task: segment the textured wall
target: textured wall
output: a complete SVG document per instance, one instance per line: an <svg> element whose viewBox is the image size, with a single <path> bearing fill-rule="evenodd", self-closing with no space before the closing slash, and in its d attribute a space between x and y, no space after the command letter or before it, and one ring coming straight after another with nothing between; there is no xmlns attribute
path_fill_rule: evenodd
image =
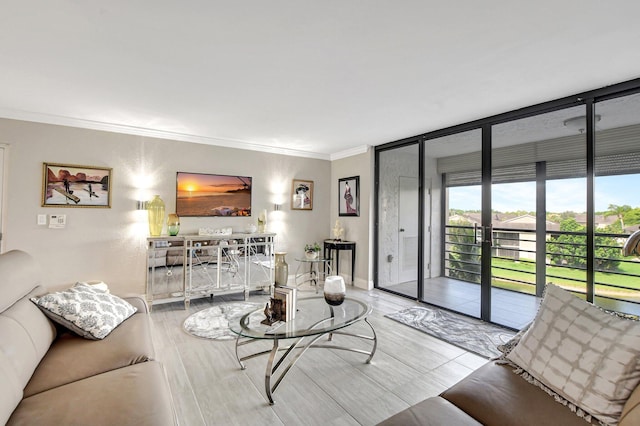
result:
<svg viewBox="0 0 640 426"><path fill-rule="evenodd" d="M398 282L400 256L399 255L399 234L398 230L399 216L398 206L399 194L399 176L418 177L418 169L417 146L382 152L380 158L379 209L378 282L378 286L385 287ZM388 262L388 256L392 256L392 261Z"/></svg>
<svg viewBox="0 0 640 426"><path fill-rule="evenodd" d="M413 146L391 151L382 152L380 164L379 215L379 251L377 255L379 260L379 286L383 287L398 283L400 265L398 221L399 176L418 178L418 169L417 146ZM425 246L425 265L430 264L432 269L424 271L426 278L440 275L440 196L441 178L437 173L435 159L428 157L428 146L424 165L425 185L430 186L431 195L425 198L425 228L431 224L431 234L426 233ZM390 254L393 260L389 262L387 258Z"/></svg>
<svg viewBox="0 0 640 426"><path fill-rule="evenodd" d="M181 218L181 233L196 233L199 227L230 227L242 232L249 223L257 223L257 212L264 208L270 210L268 229L278 233L277 249L287 251L289 263L302 254L305 242L326 239L330 231L331 162L326 161L121 134L12 120L0 119L0 143L9 144L9 164L5 212L5 231L4 250L21 249L33 254L45 270L44 284L52 288L64 287L77 281L100 280L107 282L116 292L143 292L145 279L147 223L146 212L135 210L135 200L158 194L164 199L169 213L175 210L175 180L177 171L253 176L252 202L255 215L250 218ZM41 207L42 162L112 167L112 205L111 209ZM315 182L313 211L291 211L289 201L292 178L309 179ZM63 231L36 225L37 214L67 214L67 227ZM275 201L283 203L283 211L271 212Z"/></svg>

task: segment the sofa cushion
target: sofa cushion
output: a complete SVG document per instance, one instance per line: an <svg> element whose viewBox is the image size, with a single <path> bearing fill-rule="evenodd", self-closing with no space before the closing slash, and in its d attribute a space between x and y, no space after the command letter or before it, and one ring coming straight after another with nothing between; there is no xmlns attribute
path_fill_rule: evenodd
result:
<svg viewBox="0 0 640 426"><path fill-rule="evenodd" d="M29 294L36 288L41 285L41 271L39 266L32 256L22 251L17 250L14 250L4 253L0 257L0 275L2 278L0 285L0 312L4 311L14 304L16 301Z"/></svg>
<svg viewBox="0 0 640 426"><path fill-rule="evenodd" d="M533 382L551 390L604 423L614 424L618 422L624 404L640 381L640 322L622 318L606 312L576 297L567 291L549 284L538 313L532 325L506 358L514 363L534 378Z"/></svg>
<svg viewBox="0 0 640 426"><path fill-rule="evenodd" d="M499 364L490 361L440 395L484 425L515 425L524 426L557 425L569 426L576 425L584 426L589 424L577 416L566 407L556 402L554 398L539 388L532 385L513 372L513 367Z"/></svg>
<svg viewBox="0 0 640 426"><path fill-rule="evenodd" d="M8 421L7 425L37 425L41 426L54 425L91 425L95 426L108 425L175 425L176 421L170 392L161 364L155 361L150 361L114 370L49 390L23 399Z"/></svg>
<svg viewBox="0 0 640 426"><path fill-rule="evenodd" d="M148 314L136 313L123 323L104 339L96 341L84 339L70 332L62 333L54 342L38 366L24 390L24 395L29 396L88 377L126 366L150 360L155 357L150 329L150 320Z"/></svg>
<svg viewBox="0 0 640 426"><path fill-rule="evenodd" d="M0 424L5 424L23 397L22 392L22 387L20 381L13 370L11 364L2 351L0 351Z"/></svg>
<svg viewBox="0 0 640 426"><path fill-rule="evenodd" d="M77 285L71 288L31 299L49 318L75 332L79 335L86 338L96 340L105 338L108 334L136 311L132 305L117 296L97 290L91 286L79 282Z"/></svg>
<svg viewBox="0 0 640 426"><path fill-rule="evenodd" d="M440 397L433 397L425 400L408 408L378 424L378 426L447 426L451 425L462 426L480 426L481 424L454 405L448 401Z"/></svg>

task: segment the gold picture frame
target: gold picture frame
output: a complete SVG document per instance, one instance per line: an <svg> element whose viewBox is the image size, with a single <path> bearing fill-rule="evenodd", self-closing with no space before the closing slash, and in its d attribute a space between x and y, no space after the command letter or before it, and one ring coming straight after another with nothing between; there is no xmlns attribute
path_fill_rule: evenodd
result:
<svg viewBox="0 0 640 426"><path fill-rule="evenodd" d="M313 210L313 196L314 182L310 180L297 179L293 179L292 183L291 206L291 210Z"/></svg>
<svg viewBox="0 0 640 426"><path fill-rule="evenodd" d="M111 180L112 168L54 163L43 163L42 207L72 207L95 208L111 208Z"/></svg>

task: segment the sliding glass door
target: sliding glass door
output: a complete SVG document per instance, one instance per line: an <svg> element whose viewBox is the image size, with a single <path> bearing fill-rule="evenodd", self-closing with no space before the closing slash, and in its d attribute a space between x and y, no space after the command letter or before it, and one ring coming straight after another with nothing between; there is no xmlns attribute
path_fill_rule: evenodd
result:
<svg viewBox="0 0 640 426"><path fill-rule="evenodd" d="M417 137L376 149L377 205L376 286L435 305L518 329L534 318L546 284L552 283L604 308L640 316L640 258L636 256L623 257L621 249L628 236L640 228L640 123L640 87L621 84L618 92L608 88Z"/></svg>
<svg viewBox="0 0 640 426"><path fill-rule="evenodd" d="M594 194L595 216L594 303L605 308L640 316L640 259L635 256L623 257L620 251L620 247L629 235L640 228L640 94L636 94L605 100L594 105L595 139L595 165Z"/></svg>
<svg viewBox="0 0 640 426"><path fill-rule="evenodd" d="M423 281L423 300L429 303L479 318L481 306L481 272L482 250L481 243L483 236L481 223L482 217L481 153L482 145L480 129L469 131L430 140L425 143L424 158L425 179L432 184L430 202L432 212L437 212L438 221L432 220L428 225L433 236L429 249L429 258L425 259L425 265L430 265Z"/></svg>
<svg viewBox="0 0 640 426"><path fill-rule="evenodd" d="M377 258L377 286L412 298L418 298L419 247L420 177L419 145L417 141L408 145L379 152L377 158L378 168L378 194L377 227L378 231Z"/></svg>
<svg viewBox="0 0 640 426"><path fill-rule="evenodd" d="M582 294L586 293L584 277L573 281L584 272L570 268L577 263L576 257L566 256L561 260L553 253L572 251L576 246L564 242L568 239L584 239L585 234L572 233L579 229L570 225L584 219L586 210L586 139L584 133L567 125L574 119L585 116L585 106L577 106L509 121L492 126L491 175L491 227L492 233L491 256L491 302L490 321L518 329L531 321L535 315L546 283L553 282Z"/></svg>

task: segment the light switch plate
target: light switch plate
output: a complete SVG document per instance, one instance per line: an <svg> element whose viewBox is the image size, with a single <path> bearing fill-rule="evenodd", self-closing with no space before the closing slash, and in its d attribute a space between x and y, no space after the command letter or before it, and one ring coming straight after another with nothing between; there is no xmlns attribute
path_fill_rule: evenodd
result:
<svg viewBox="0 0 640 426"><path fill-rule="evenodd" d="M40 225L46 225L47 223L47 218L46 214L38 214L37 217L37 224Z"/></svg>

